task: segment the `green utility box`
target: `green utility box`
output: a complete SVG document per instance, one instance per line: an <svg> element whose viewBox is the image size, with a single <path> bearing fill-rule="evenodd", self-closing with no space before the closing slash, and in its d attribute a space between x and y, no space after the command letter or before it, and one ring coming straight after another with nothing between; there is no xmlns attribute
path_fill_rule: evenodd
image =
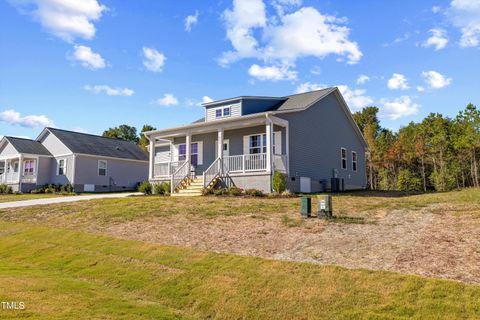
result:
<svg viewBox="0 0 480 320"><path fill-rule="evenodd" d="M302 217L306 217L304 218L310 217L311 213L311 198L309 197L302 197L301 199L300 206L300 210Z"/></svg>
<svg viewBox="0 0 480 320"><path fill-rule="evenodd" d="M333 217L332 196L330 195L318 195L317 198L318 202L317 213L318 218L331 218Z"/></svg>

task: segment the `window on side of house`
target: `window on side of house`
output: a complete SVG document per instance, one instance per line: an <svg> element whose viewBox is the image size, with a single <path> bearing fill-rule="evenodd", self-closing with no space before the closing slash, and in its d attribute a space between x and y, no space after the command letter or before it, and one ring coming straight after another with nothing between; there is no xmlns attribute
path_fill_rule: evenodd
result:
<svg viewBox="0 0 480 320"><path fill-rule="evenodd" d="M65 175L66 173L66 160L64 159L59 159L57 163L57 175Z"/></svg>
<svg viewBox="0 0 480 320"><path fill-rule="evenodd" d="M215 117L218 118L222 117L222 109L220 108L218 109L216 109L215 112Z"/></svg>
<svg viewBox="0 0 480 320"><path fill-rule="evenodd" d="M345 148L341 148L341 168L343 169L347 169L347 150Z"/></svg>
<svg viewBox="0 0 480 320"><path fill-rule="evenodd" d="M357 171L357 153L354 151L352 151L352 169L353 171Z"/></svg>
<svg viewBox="0 0 480 320"><path fill-rule="evenodd" d="M24 163L24 173L23 173L25 176L34 175L35 171L35 160L25 160Z"/></svg>
<svg viewBox="0 0 480 320"><path fill-rule="evenodd" d="M107 174L107 161L105 160L98 160L98 175L101 176L106 176Z"/></svg>

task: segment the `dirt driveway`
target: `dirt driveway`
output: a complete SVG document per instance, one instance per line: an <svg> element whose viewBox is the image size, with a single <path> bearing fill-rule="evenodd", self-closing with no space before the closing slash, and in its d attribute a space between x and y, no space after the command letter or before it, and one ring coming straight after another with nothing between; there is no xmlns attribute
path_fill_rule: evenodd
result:
<svg viewBox="0 0 480 320"><path fill-rule="evenodd" d="M268 258L338 265L350 268L361 268L396 271L427 276L452 279L470 283L480 284L480 219L468 215L456 216L445 212L444 205L431 205L419 210L408 210L402 209L386 211L379 210L369 215L362 223L328 222L314 218L302 222L294 213L265 216L245 215L210 218L200 217L189 214L160 218L151 218L141 221L136 220L103 227L90 225L87 230L123 238L134 239L171 245L185 246L209 251L258 256Z"/></svg>

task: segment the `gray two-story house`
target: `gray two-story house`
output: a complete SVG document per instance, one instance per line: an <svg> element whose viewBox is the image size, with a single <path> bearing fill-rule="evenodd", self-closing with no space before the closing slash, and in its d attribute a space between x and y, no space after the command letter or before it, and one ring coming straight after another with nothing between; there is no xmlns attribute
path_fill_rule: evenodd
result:
<svg viewBox="0 0 480 320"><path fill-rule="evenodd" d="M12 137L4 137L0 142L0 183L10 185L14 191L27 192L46 184L71 185L75 192L104 192L130 190L135 190L139 182L147 180L148 174L148 155L134 143L118 139L52 128L45 128L35 140Z"/></svg>
<svg viewBox="0 0 480 320"><path fill-rule="evenodd" d="M242 96L204 104L205 117L191 124L174 128L151 131L144 134L150 139L149 180L154 183L168 181L172 182L172 194L198 194L200 187L212 187L220 181L228 185L234 185L241 188L256 188L268 192L272 192L272 178L275 171L283 172L287 178L287 188L293 192L317 192L327 190L342 190L363 189L366 185L365 160L366 143L344 99L338 89L334 87L310 92L281 97Z"/></svg>

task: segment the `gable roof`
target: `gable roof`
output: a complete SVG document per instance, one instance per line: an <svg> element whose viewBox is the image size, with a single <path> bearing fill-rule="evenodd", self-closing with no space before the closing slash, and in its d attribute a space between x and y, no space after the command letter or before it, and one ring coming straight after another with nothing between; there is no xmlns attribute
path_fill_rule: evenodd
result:
<svg viewBox="0 0 480 320"><path fill-rule="evenodd" d="M274 111L301 110L307 108L330 93L336 90L336 86L332 88L328 88L302 93L286 96L281 98L285 99L268 111Z"/></svg>
<svg viewBox="0 0 480 320"><path fill-rule="evenodd" d="M101 156L134 160L148 161L148 155L137 145L131 142L119 139L71 131L53 128L45 128L38 138L39 140L46 130L55 136L73 153Z"/></svg>
<svg viewBox="0 0 480 320"><path fill-rule="evenodd" d="M42 155L51 156L51 153L39 142L34 140L22 138L6 136L5 139L14 147L17 152L22 153L38 155Z"/></svg>

